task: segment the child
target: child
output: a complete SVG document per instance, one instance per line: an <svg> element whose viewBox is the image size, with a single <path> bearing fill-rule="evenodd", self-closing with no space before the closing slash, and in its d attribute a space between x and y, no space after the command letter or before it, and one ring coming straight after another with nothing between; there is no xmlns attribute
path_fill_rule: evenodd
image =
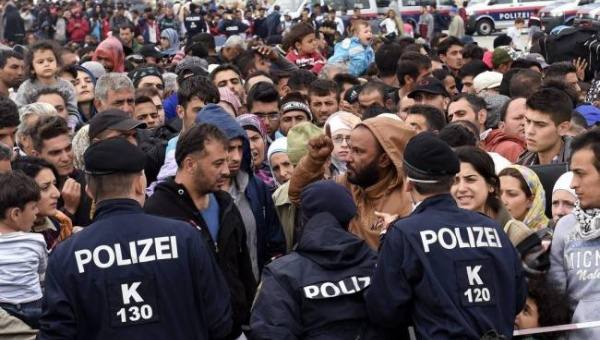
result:
<svg viewBox="0 0 600 340"><path fill-rule="evenodd" d="M41 306L42 292L40 283L46 270L47 260L46 244L42 235L35 233L30 233L38 212L37 204L40 198L40 189L35 181L21 172L17 171L0 175L0 266L2 270L0 274L0 307L10 314L20 319L33 328L38 328L38 322L41 315Z"/></svg>
<svg viewBox="0 0 600 340"><path fill-rule="evenodd" d="M359 19L354 20L350 30L353 37L344 39L342 42L336 44L334 48L334 54L327 62L332 64L339 63L347 64L349 71L349 73L355 76L359 76L365 72L370 64L374 61L374 52L371 46L373 37L369 23L364 20Z"/></svg>
<svg viewBox="0 0 600 340"><path fill-rule="evenodd" d="M306 23L300 23L291 27L290 31L285 37L285 42L284 44L289 52L285 58L302 69L306 69L316 74L318 74L323 66L324 66L325 60L322 55L318 52L318 41L313 27Z"/></svg>
<svg viewBox="0 0 600 340"><path fill-rule="evenodd" d="M508 28L506 34L510 37L512 38L512 42L513 46L516 50L523 50L525 46L522 41L521 36L522 31L525 26L525 20L522 18L517 18L514 22L514 26Z"/></svg>
<svg viewBox="0 0 600 340"><path fill-rule="evenodd" d="M43 88L50 87L57 87L67 94L67 108L69 115L67 121L70 129L73 131L82 124L82 120L79 115L75 90L72 84L68 81L59 78L58 74L61 67L61 60L58 48L50 41L45 40L38 42L31 47L26 56L26 74L30 77L22 83L17 92L15 102L20 107L29 104L33 102L33 96Z"/></svg>

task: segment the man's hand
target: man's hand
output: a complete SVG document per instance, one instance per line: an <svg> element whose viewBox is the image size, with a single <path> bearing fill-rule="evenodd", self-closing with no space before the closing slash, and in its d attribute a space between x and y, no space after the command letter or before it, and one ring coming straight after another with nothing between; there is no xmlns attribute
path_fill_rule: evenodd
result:
<svg viewBox="0 0 600 340"><path fill-rule="evenodd" d="M311 139L308 144L309 154L310 157L315 160L324 162L328 159L334 147L332 142L330 138L325 135L321 135Z"/></svg>
<svg viewBox="0 0 600 340"><path fill-rule="evenodd" d="M576 70L576 74L579 80L579 81L583 81L585 77L585 71L588 65L587 60L582 58L578 58L573 61L573 65L575 66Z"/></svg>
<svg viewBox="0 0 600 340"><path fill-rule="evenodd" d="M64 207L71 215L75 214L78 208L80 203L81 193L81 186L78 182L71 178L68 178L65 182L62 189L61 195L63 199L64 203Z"/></svg>

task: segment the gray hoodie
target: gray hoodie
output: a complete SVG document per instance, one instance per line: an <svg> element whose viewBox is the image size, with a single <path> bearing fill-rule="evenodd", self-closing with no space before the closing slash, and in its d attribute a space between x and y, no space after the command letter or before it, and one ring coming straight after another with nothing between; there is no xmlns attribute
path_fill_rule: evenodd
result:
<svg viewBox="0 0 600 340"><path fill-rule="evenodd" d="M592 240L584 240L579 236L577 227L578 223L574 215L570 214L560 219L555 229L552 242L550 258L551 264L548 276L557 282L559 288L567 293L571 301L574 312L572 323L575 323L600 320L600 238ZM569 339L600 339L600 328L591 328L569 333Z"/></svg>

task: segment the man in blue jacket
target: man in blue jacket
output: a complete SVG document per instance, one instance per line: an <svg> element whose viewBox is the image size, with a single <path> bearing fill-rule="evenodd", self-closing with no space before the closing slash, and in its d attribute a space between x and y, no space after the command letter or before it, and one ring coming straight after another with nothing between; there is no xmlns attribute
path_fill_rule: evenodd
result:
<svg viewBox="0 0 600 340"><path fill-rule="evenodd" d="M229 192L242 217L247 233L247 243L254 275L258 279L263 266L273 258L284 254L286 249L283 231L274 207L269 187L254 175L252 168L252 159L248 137L245 131L238 122L219 106L215 104L210 104L197 114L196 124L213 124L223 131L229 140L228 156L229 176L220 189Z"/></svg>
<svg viewBox="0 0 600 340"><path fill-rule="evenodd" d="M417 337L425 339L479 339L485 334L512 337L515 316L520 312L525 302L526 292L519 256L506 235L496 222L481 214L458 208L449 191L454 179L460 168L459 160L449 146L432 134L424 133L414 137L408 142L404 156L404 168L409 192L417 205L411 215L398 221L387 231L379 257L371 286L366 294L366 303L370 319L383 327L389 328L404 329L412 323Z"/></svg>
<svg viewBox="0 0 600 340"><path fill-rule="evenodd" d="M39 339L217 339L227 337L232 325L229 291L221 289L226 283L200 233L188 223L146 215L140 206L144 203L146 181L143 171L146 156L139 148L122 138L115 138L98 142L89 147L84 155L86 169L88 176L88 193L98 202L94 223L57 246L50 255L45 284L46 288L40 325Z"/></svg>

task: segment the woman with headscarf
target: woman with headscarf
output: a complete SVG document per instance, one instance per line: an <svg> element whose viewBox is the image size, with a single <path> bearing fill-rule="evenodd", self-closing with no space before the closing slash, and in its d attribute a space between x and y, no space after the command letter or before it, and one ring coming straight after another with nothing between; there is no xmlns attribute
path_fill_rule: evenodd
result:
<svg viewBox="0 0 600 340"><path fill-rule="evenodd" d="M125 57L122 45L120 41L116 37L110 36L100 43L96 49L92 59L102 64L107 72L125 72Z"/></svg>
<svg viewBox="0 0 600 340"><path fill-rule="evenodd" d="M160 45L163 56L170 59L176 55L180 48L179 34L175 30L171 28L167 28L161 32L160 39Z"/></svg>
<svg viewBox="0 0 600 340"><path fill-rule="evenodd" d="M571 182L573 178L573 172L569 171L560 176L553 188L551 205L552 207L552 221L555 226L559 219L566 215L571 214L575 206L577 199L576 191L570 187Z"/></svg>
<svg viewBox="0 0 600 340"><path fill-rule="evenodd" d="M507 210L514 219L521 221L531 229L535 230L539 230L547 227L549 220L545 213L546 202L544 189L538 177L534 171L524 166L518 165L511 165L501 171L498 175L500 179L501 198Z"/></svg>
<svg viewBox="0 0 600 340"><path fill-rule="evenodd" d="M331 164L330 168L332 177L346 172L346 162L350 152L350 147L349 143L351 130L362 121L357 116L351 113L343 111L338 111L330 116L325 123L324 128L327 135L333 142L334 147L331 156Z"/></svg>
<svg viewBox="0 0 600 340"><path fill-rule="evenodd" d="M240 125L247 133L250 144L254 174L269 186L273 188L275 185L269 166L265 160L266 152L266 129L259 118L253 114L243 114L235 118Z"/></svg>

